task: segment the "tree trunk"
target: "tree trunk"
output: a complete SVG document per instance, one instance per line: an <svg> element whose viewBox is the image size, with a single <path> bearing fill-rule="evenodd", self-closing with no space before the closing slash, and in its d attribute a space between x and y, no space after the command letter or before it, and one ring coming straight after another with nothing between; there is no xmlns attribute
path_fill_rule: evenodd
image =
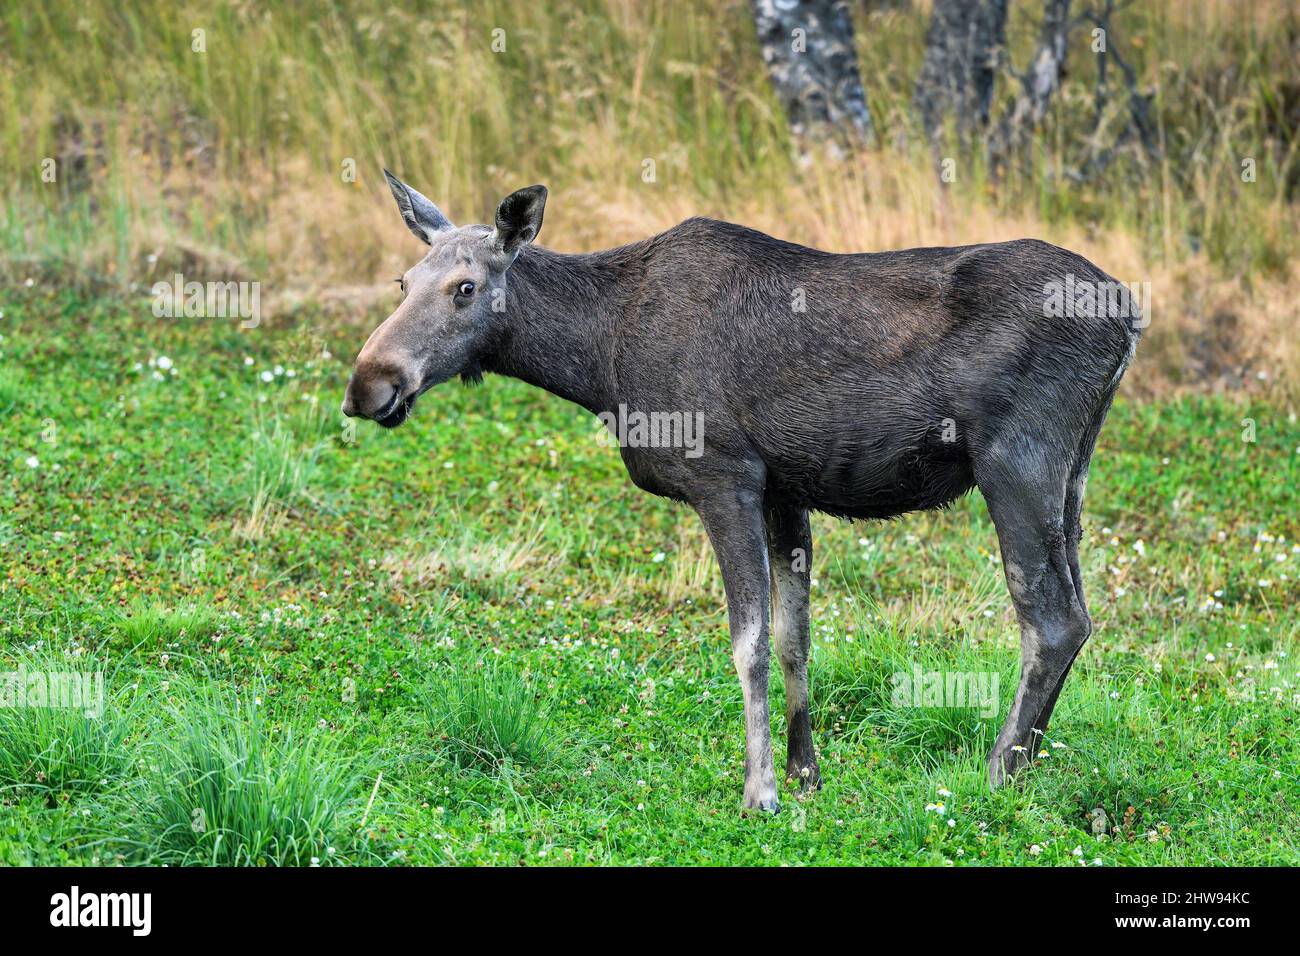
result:
<svg viewBox="0 0 1300 956"><path fill-rule="evenodd" d="M1020 77L1021 88L1013 107L1002 119L990 143L990 156L995 174L1017 148L1027 141L1044 117L1051 100L1059 88L1065 69L1068 44L1070 0L1045 0L1043 21L1037 46L1028 68Z"/></svg>
<svg viewBox="0 0 1300 956"><path fill-rule="evenodd" d="M796 136L861 143L871 138L873 128L858 68L852 22L845 0L752 0L752 9L763 56L774 87Z"/></svg>
<svg viewBox="0 0 1300 956"><path fill-rule="evenodd" d="M955 118L958 132L964 136L987 126L995 82L1005 42L1008 0L936 0L927 33L925 56L913 99L913 108L931 140L949 115Z"/></svg>
<svg viewBox="0 0 1300 956"><path fill-rule="evenodd" d="M1028 101L1028 113L1031 123L1035 125L1040 122L1045 114L1049 102L1058 89L1065 70L1069 24L1070 0L1045 0L1044 19L1036 52L1024 79L1024 99Z"/></svg>

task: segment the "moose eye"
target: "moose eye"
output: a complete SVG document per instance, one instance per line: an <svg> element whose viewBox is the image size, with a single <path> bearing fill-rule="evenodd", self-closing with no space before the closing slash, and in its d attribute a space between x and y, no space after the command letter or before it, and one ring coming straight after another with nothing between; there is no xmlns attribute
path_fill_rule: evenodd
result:
<svg viewBox="0 0 1300 956"><path fill-rule="evenodd" d="M457 289L457 294L463 297L470 297L474 292L476 287L473 282L468 280L461 282Z"/></svg>

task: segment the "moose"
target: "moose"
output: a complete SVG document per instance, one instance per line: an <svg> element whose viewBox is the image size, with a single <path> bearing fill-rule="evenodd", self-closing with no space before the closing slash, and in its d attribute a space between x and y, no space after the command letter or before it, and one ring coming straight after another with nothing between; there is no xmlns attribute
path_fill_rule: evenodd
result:
<svg viewBox="0 0 1300 956"><path fill-rule="evenodd" d="M1021 665L1018 688L986 764L994 788L1032 761L1068 673L1091 631L1078 555L1085 484L1098 433L1141 333L1128 297L1102 294L1122 286L1083 257L1039 240L855 254L829 254L722 221L695 217L650 238L606 251L564 255L537 245L548 193L540 184L517 190L499 203L493 225L455 226L429 199L384 170L402 219L429 250L400 280L403 299L372 333L356 358L341 410L393 429L405 421L419 395L456 375L471 383L489 372L518 378L602 416L620 408L703 416L702 446L694 457L669 445L619 442L625 468L638 488L691 505L705 527L723 577L734 666L742 686L745 731L743 807L779 811L768 700L771 635L786 686L787 773L804 791L821 783L809 712L811 510L850 519L882 519L945 506L978 486L997 531L1004 573L1020 629ZM1067 317L1045 303L1067 285L1072 291Z"/></svg>

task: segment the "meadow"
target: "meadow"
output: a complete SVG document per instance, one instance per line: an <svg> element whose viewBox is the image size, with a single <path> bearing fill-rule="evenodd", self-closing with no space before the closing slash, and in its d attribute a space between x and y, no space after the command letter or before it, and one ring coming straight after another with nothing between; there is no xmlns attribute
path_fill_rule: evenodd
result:
<svg viewBox="0 0 1300 956"><path fill-rule="evenodd" d="M958 149L958 182L941 184L906 115L929 12L925 3L857 7L859 59L880 142L847 157L800 149L774 104L745 5L581 0L567 5L311 3L272 12L251 4L12 4L0 18L0 674L102 673L104 710L0 706L0 864L462 865L673 864L1137 865L1300 864L1300 441L1296 320L1300 87L1293 60L1300 22L1288 2L1145 3L1122 8L1114 38L1150 91L1163 149L1158 161L1127 152L1097 181L1069 177L1092 128L1094 66L1082 45L1029 165L994 184L975 153ZM510 189L540 180L552 189L541 243L570 252L640 239L693 214L714 215L836 252L1039 237L1077 250L1120 279L1151 283L1151 323L1102 434L1088 489L1082 562L1096 630L1073 670L1039 757L1010 787L989 791L983 763L1015 687L1020 643L987 510L977 492L945 511L866 525L814 519L812 717L825 788L807 796L785 787L779 816L741 813L741 699L730 656L720 578L698 519L687 509L636 491L591 415L514 380L442 385L393 433L337 413L353 355L399 298L392 279L419 255L378 173L386 164L460 222L481 221ZM150 286L179 272L187 279L260 283L261 320L156 316ZM997 710L899 702L894 677L921 672L997 678ZM1037 5L1013 4L1009 53L1022 65L1036 30ZM783 689L772 676L777 765L784 753ZM1118 98L1102 125L1122 122Z"/></svg>
<svg viewBox="0 0 1300 956"><path fill-rule="evenodd" d="M1300 459L1294 414L1260 399L1195 397L1116 404L1093 467L1083 561L1097 630L1071 678L1039 761L1013 786L989 793L982 763L1014 686L1019 643L987 513L977 495L944 512L867 526L819 519L814 574L814 725L826 787L807 798L786 789L780 816L739 812L741 698L731 663L719 582L698 521L689 511L633 489L586 413L512 380L440 387L402 430L342 432L335 411L356 334L301 326L249 335L227 320L158 321L146 299L109 302L36 286L4 298L2 537L8 561L0 590L1 669L103 671L108 705L99 719L70 710L0 709L0 861L7 863L682 863L1291 864L1297 863L1297 579L1300 566ZM999 709L897 706L891 675L912 670L998 674Z"/></svg>

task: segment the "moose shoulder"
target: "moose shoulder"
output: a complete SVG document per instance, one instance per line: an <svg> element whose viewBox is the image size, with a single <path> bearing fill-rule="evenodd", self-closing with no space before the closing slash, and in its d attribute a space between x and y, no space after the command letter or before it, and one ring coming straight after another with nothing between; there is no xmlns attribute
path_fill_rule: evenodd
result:
<svg viewBox="0 0 1300 956"><path fill-rule="evenodd" d="M430 251L402 277L403 301L360 350L342 409L392 427L404 421L418 395L446 378L494 372L520 378L594 411L615 431L630 477L642 489L690 503L708 530L725 582L734 660L742 686L746 729L744 805L775 810L778 805L768 709L769 644L774 644L787 686L788 772L808 788L820 782L808 711L810 509L850 518L878 518L943 506L977 485L988 503L1022 633L1022 671L1011 710L989 757L990 781L996 786L1031 759L1074 658L1091 632L1077 556L1083 493L1095 440L1139 336L1140 313L1126 288L1074 253L1037 241L843 255L805 248L729 223L694 218L645 241L598 253L565 256L532 244L541 228L547 190L534 185L503 200L492 225L455 227L428 199L386 173L404 220Z"/></svg>

